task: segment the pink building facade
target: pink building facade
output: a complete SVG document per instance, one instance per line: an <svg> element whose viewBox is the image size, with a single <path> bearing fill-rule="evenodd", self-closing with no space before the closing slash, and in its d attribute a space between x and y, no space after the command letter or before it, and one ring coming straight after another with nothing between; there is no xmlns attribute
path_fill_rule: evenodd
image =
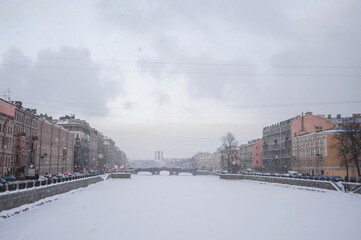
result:
<svg viewBox="0 0 361 240"><path fill-rule="evenodd" d="M5 100L0 99L0 176L4 176L10 174L13 162L13 148L14 140L13 135L14 127L14 123L15 105Z"/></svg>
<svg viewBox="0 0 361 240"><path fill-rule="evenodd" d="M257 140L256 140L253 146L253 169L257 171L261 171L263 168L262 151L263 153L263 140L261 139Z"/></svg>

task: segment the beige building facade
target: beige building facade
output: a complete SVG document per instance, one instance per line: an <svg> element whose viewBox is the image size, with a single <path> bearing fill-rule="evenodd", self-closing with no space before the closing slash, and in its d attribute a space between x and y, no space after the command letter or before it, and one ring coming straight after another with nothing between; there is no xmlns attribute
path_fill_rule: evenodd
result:
<svg viewBox="0 0 361 240"><path fill-rule="evenodd" d="M331 175L345 177L347 174L344 159L338 148L338 145L336 137L340 130L332 129L334 130L329 130L306 134L299 136L293 138L293 170L297 171L300 173L308 173L312 175ZM357 176L357 171L355 165L349 161L349 176Z"/></svg>

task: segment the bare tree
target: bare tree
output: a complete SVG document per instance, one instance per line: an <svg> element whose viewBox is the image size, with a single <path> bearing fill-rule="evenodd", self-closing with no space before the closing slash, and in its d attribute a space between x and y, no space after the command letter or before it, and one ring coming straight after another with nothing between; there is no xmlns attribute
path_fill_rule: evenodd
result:
<svg viewBox="0 0 361 240"><path fill-rule="evenodd" d="M222 137L221 142L222 140L221 153L221 165L223 169L227 169L229 173L230 172L234 172L235 171L237 166L236 163L237 159L237 155L238 141L236 141L235 137L232 133L228 132L225 136Z"/></svg>
<svg viewBox="0 0 361 240"><path fill-rule="evenodd" d="M339 151L342 155L344 159L347 173L347 177L348 175L349 165L349 161L353 162L357 170L358 176L361 177L360 168L361 144L361 122L359 118L345 118L342 122L341 131L335 136L338 144L337 147Z"/></svg>
<svg viewBox="0 0 361 240"><path fill-rule="evenodd" d="M339 134L335 135L336 140L337 138L336 149L338 150L340 158L341 157L342 157L344 162L343 162L346 169L346 177L349 177L349 165L352 161L350 158L349 152L347 148L347 146L345 146L347 141L346 140L342 134Z"/></svg>

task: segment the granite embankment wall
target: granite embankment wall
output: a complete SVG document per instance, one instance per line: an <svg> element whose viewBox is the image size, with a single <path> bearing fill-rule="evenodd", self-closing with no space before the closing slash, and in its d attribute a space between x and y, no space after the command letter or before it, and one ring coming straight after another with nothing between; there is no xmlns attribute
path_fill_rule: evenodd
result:
<svg viewBox="0 0 361 240"><path fill-rule="evenodd" d="M345 190L346 188L346 191L351 192L358 194L361 194L361 184L357 183L356 183L345 182L341 183L343 187L341 187Z"/></svg>
<svg viewBox="0 0 361 240"><path fill-rule="evenodd" d="M230 174L223 174L219 177L222 179L226 179L233 180L231 179L248 180L257 181L268 182L272 183L283 184L299 186L307 187L324 189L333 190L337 191L338 190L331 182L327 181L322 181L308 180L300 179L286 178L274 177L260 176L252 175Z"/></svg>
<svg viewBox="0 0 361 240"><path fill-rule="evenodd" d="M194 175L207 175L218 176L221 174L216 172L211 171L201 170L197 170Z"/></svg>
<svg viewBox="0 0 361 240"><path fill-rule="evenodd" d="M105 179L100 176L96 176L79 179L71 181L62 182L49 185L42 186L25 189L21 190L7 191L0 194L0 211L11 209L19 206L37 201L47 197L49 197L76 189L89 186L91 184L97 183L105 180L111 178L130 178L131 174L125 173L113 173L107 175Z"/></svg>
<svg viewBox="0 0 361 240"><path fill-rule="evenodd" d="M48 185L29 189L19 190L4 193L0 194L0 211L11 209L19 206L37 201L41 199L70 191L79 188L83 187L87 187L88 185L103 181L103 178L99 176L95 176L93 177L85 178L72 181Z"/></svg>
<svg viewBox="0 0 361 240"><path fill-rule="evenodd" d="M120 178L131 178L131 173L111 173L113 174L109 174L107 178L107 179L110 178L115 178L113 179Z"/></svg>

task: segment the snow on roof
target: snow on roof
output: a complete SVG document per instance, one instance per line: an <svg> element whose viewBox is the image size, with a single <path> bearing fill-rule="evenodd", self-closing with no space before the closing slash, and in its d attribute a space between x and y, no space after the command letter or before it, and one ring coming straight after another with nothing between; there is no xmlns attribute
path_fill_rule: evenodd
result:
<svg viewBox="0 0 361 240"><path fill-rule="evenodd" d="M348 123L346 122L351 120L351 119L355 121L356 122L361 123L361 118L345 117L343 118L328 118L329 121L333 123Z"/></svg>
<svg viewBox="0 0 361 240"><path fill-rule="evenodd" d="M308 133L301 135L295 136L298 137L306 137L314 135L328 134L339 133L344 131L344 127L340 126L341 127L336 127L332 129L320 131Z"/></svg>

